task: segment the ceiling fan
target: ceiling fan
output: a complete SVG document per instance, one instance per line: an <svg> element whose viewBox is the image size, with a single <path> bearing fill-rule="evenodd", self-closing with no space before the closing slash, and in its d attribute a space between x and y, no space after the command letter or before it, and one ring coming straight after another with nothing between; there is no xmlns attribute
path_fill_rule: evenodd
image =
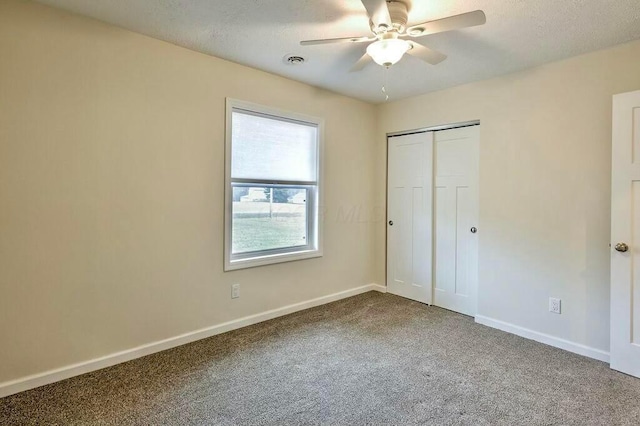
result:
<svg viewBox="0 0 640 426"><path fill-rule="evenodd" d="M373 60L380 65L388 68L397 62L407 53L433 65L442 62L447 56L414 41L408 41L404 38L415 38L447 31L480 25L486 23L486 17L483 11L478 10L422 23L407 27L408 17L408 6L405 1L397 0L361 0L370 18L370 26L373 36L353 37L301 41L300 45L312 45L334 43L362 43L373 42L367 46L366 52L355 64L349 72L360 71Z"/></svg>

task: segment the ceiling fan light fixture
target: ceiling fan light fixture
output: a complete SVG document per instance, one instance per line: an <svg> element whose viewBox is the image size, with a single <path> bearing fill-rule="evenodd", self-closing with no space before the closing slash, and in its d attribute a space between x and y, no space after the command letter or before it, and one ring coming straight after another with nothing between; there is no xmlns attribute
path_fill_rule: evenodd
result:
<svg viewBox="0 0 640 426"><path fill-rule="evenodd" d="M411 49L411 44L405 40L397 39L382 39L369 45L366 50L368 55L378 64L382 66L389 67L398 62L407 51Z"/></svg>

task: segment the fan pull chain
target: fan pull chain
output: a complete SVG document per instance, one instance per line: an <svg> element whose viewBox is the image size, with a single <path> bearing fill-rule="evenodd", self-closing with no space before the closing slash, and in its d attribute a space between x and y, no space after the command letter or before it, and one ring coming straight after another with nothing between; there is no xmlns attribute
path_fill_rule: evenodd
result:
<svg viewBox="0 0 640 426"><path fill-rule="evenodd" d="M381 90L385 97L385 101L386 103L389 99L389 96L386 91L386 88L388 80L388 75L389 67L385 67L384 76L384 82Z"/></svg>
<svg viewBox="0 0 640 426"><path fill-rule="evenodd" d="M384 87L383 85L381 90L385 97L385 102L387 102L389 100L389 96L386 92L385 85Z"/></svg>

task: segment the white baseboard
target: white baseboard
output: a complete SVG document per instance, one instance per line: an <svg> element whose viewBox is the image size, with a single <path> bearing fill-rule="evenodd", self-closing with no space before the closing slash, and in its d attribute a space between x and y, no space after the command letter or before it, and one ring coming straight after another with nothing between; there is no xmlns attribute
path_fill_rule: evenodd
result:
<svg viewBox="0 0 640 426"><path fill-rule="evenodd" d="M382 293L387 293L387 288L388 287L377 284L370 284L371 287L372 285L372 290Z"/></svg>
<svg viewBox="0 0 640 426"><path fill-rule="evenodd" d="M279 308L201 329L163 340L147 344L123 351L56 369L6 382L0 384L0 398L34 388L111 366L199 340L289 314L360 294L371 291L386 292L386 287L375 284L367 285Z"/></svg>
<svg viewBox="0 0 640 426"><path fill-rule="evenodd" d="M480 315L475 315L475 322L487 326L494 328L545 344L608 363L610 358L609 352L594 348L553 336L521 327L516 325L487 317Z"/></svg>

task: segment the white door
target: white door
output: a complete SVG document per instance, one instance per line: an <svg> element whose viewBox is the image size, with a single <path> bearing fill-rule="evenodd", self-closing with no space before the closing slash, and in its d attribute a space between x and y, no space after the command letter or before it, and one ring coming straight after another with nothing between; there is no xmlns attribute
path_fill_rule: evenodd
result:
<svg viewBox="0 0 640 426"><path fill-rule="evenodd" d="M477 296L478 208L479 126L475 126L435 132L434 138L435 178L434 203L435 208L434 227L435 240L434 245L434 305L472 316L476 315Z"/></svg>
<svg viewBox="0 0 640 426"><path fill-rule="evenodd" d="M388 292L431 305L432 279L432 194L433 132L415 134L388 138L388 159L387 264L387 288Z"/></svg>
<svg viewBox="0 0 640 426"><path fill-rule="evenodd" d="M640 271L640 91L630 93L615 95L613 99L612 171L611 252L611 321L610 344L610 364L612 368L640 378L640 274L636 271Z"/></svg>

